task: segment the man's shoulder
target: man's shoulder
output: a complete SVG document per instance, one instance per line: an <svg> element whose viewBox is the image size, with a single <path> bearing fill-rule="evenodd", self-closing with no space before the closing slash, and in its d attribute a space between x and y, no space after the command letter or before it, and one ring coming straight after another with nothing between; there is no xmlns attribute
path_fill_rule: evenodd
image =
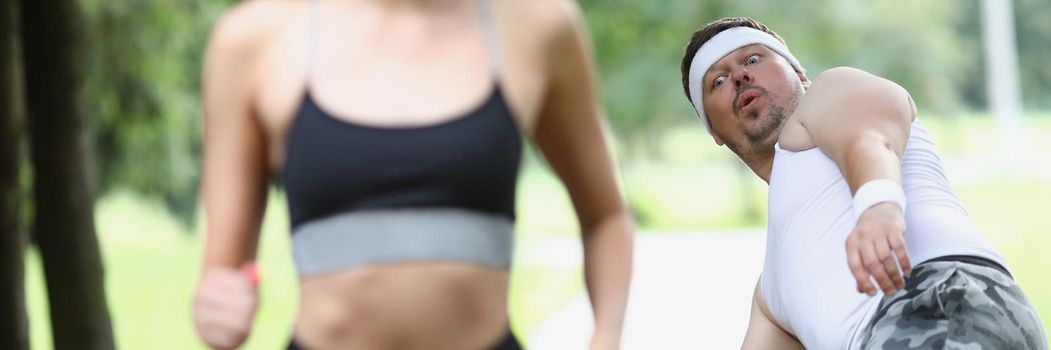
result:
<svg viewBox="0 0 1051 350"><path fill-rule="evenodd" d="M893 82L872 74L867 71L855 67L841 66L828 69L824 71L810 82L810 87L807 91L807 95L811 95L811 92L828 92L852 90L858 88L875 86L888 83L893 84Z"/></svg>
<svg viewBox="0 0 1051 350"><path fill-rule="evenodd" d="M799 120L805 124L808 115L813 116L823 115L829 112L840 112L841 110L876 105L906 103L912 108L909 93L900 85L892 81L856 68L848 67L836 67L823 72L811 81L811 85L800 100L795 114L799 114Z"/></svg>
<svg viewBox="0 0 1051 350"><path fill-rule="evenodd" d="M803 99L821 99L829 97L836 98L869 98L892 97L904 92L904 88L892 81L857 68L844 66L829 69L821 73L813 79L810 87Z"/></svg>
<svg viewBox="0 0 1051 350"><path fill-rule="evenodd" d="M814 78L814 83L822 81L845 83L854 80L858 80L881 79L881 78L871 73L855 67L843 66L839 66L824 71Z"/></svg>
<svg viewBox="0 0 1051 350"><path fill-rule="evenodd" d="M903 122L915 117L915 108L907 91L899 85L889 80L856 68L848 67L837 67L824 71L812 80L810 86L799 102L782 134L782 140L800 140L796 142L789 141L785 144L797 144L805 146L813 146L812 133L819 129L828 129L827 125L843 125L837 121L856 120L854 118L874 113L888 117L900 114ZM909 110L913 113L896 113ZM829 124L834 118L837 122ZM830 132L839 132L835 130L826 130Z"/></svg>

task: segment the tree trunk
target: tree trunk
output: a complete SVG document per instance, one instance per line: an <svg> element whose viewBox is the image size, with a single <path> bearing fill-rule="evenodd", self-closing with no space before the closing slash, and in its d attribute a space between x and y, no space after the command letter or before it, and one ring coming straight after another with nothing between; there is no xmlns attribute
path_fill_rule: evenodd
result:
<svg viewBox="0 0 1051 350"><path fill-rule="evenodd" d="M15 8L12 1L0 0L0 287L0 319L0 349L25 350L29 348L27 315L25 307L24 276L24 255L25 241L20 222L20 208L21 192L19 174L21 131L18 86L22 85L17 73Z"/></svg>
<svg viewBox="0 0 1051 350"><path fill-rule="evenodd" d="M84 26L78 0L23 0L20 5L26 87L26 96L31 156L35 177L34 186L35 208L32 227L42 258L47 285L55 349L114 349L114 343L104 290L102 265L93 222L93 197L89 167L89 150L82 96L85 78Z"/></svg>

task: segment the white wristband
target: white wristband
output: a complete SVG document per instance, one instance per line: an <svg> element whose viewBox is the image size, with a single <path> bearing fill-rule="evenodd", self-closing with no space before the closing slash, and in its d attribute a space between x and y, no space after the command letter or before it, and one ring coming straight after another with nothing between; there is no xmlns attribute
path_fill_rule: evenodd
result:
<svg viewBox="0 0 1051 350"><path fill-rule="evenodd" d="M882 179L868 182L862 185L855 194L853 200L853 206L855 221L859 219L864 212L869 208L877 204L884 202L890 202L898 205L904 214L906 206L906 198L903 188L895 182L890 180Z"/></svg>

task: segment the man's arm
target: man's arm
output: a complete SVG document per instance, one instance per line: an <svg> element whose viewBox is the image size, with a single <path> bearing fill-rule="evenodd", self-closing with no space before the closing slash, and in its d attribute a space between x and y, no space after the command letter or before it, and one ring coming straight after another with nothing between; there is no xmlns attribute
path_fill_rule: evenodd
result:
<svg viewBox="0 0 1051 350"><path fill-rule="evenodd" d="M816 78L794 114L807 131L812 141L836 163L854 194L863 186L877 180L886 180L882 183L901 186L901 160L910 132L910 125L915 116L915 109L910 96L902 87L888 80L851 68L833 68ZM857 281L859 291L873 295L876 291L868 278L873 277L885 294L892 294L905 285L899 265L907 275L911 267L903 238L905 226L903 209L890 202L881 202L870 207L861 214L853 231L846 242L849 266Z"/></svg>
<svg viewBox="0 0 1051 350"><path fill-rule="evenodd" d="M770 349L805 349L802 344L774 322L767 311L766 305L762 296L759 283L757 283L752 300L750 318L744 341L741 348L743 350L750 350L755 349L759 350Z"/></svg>

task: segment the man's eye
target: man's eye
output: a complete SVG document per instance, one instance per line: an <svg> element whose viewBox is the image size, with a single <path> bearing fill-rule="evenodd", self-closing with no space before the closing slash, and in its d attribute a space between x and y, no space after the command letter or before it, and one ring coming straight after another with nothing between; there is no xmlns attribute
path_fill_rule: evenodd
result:
<svg viewBox="0 0 1051 350"><path fill-rule="evenodd" d="M759 56L757 55L753 55L748 57L747 62L749 65L752 64L758 63L759 59Z"/></svg>
<svg viewBox="0 0 1051 350"><path fill-rule="evenodd" d="M721 76L713 80L713 88L716 88L720 86L724 83L726 78Z"/></svg>

